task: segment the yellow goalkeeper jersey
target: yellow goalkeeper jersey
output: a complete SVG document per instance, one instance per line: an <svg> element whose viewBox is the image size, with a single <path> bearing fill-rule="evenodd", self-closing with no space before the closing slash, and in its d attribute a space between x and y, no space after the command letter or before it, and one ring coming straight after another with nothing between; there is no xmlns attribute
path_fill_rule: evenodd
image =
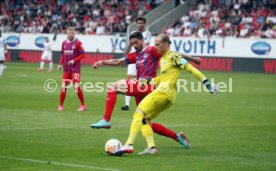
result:
<svg viewBox="0 0 276 171"><path fill-rule="evenodd" d="M177 52L170 50L164 54L160 60L160 75L152 80L153 84L158 84L158 86L155 91L157 91L161 93L165 93L169 100L173 103L175 102L177 91L176 93L177 87L177 80L180 74L180 71L183 69L191 73L196 76L196 77L202 81L206 78L205 77L200 71L195 68L183 58L182 59L182 55Z"/></svg>

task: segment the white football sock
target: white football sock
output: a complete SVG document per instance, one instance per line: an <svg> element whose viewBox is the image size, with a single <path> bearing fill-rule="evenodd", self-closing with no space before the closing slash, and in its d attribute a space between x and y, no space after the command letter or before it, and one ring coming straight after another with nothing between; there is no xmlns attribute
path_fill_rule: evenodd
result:
<svg viewBox="0 0 276 171"><path fill-rule="evenodd" d="M40 65L40 69L44 69L44 63L46 62L42 61L41 61Z"/></svg>
<svg viewBox="0 0 276 171"><path fill-rule="evenodd" d="M2 76L4 68L4 64L0 64L0 76Z"/></svg>
<svg viewBox="0 0 276 171"><path fill-rule="evenodd" d="M52 70L53 66L53 62L49 62L49 70Z"/></svg>
<svg viewBox="0 0 276 171"><path fill-rule="evenodd" d="M130 104L130 102L131 96L125 96L125 105L129 106Z"/></svg>

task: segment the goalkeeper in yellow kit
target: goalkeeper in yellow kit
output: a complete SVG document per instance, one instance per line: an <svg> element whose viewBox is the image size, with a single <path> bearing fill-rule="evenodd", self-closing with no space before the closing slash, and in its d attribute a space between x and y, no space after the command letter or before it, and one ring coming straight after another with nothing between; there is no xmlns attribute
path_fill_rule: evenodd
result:
<svg viewBox="0 0 276 171"><path fill-rule="evenodd" d="M141 78L139 81L141 86L148 84L154 84L158 86L153 92L146 96L138 106L133 116L133 118L128 139L126 143L118 152L118 154L129 153L133 153L134 149L133 145L139 131L141 131L147 142L148 147L143 151L138 154L156 154L157 150L155 146L152 129L149 123L153 118L157 117L160 113L168 108L175 102L176 96L176 83L181 71L183 69L191 73L197 77L207 88L213 95L219 92L216 85L210 83L207 79L199 70L195 68L189 63L178 53L174 51L170 50L170 46L171 42L168 36L162 33L155 38L155 45L157 49L158 53L162 55L160 62L160 76L156 77L152 79L145 79ZM192 148L187 139L185 141L187 148Z"/></svg>

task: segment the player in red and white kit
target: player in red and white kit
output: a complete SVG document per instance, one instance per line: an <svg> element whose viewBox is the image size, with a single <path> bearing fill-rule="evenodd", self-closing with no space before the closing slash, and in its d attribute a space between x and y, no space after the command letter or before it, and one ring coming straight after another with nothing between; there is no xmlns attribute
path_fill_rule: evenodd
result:
<svg viewBox="0 0 276 171"><path fill-rule="evenodd" d="M81 60L85 57L85 53L81 42L76 38L75 37L75 30L71 27L67 29L67 40L63 41L62 46L62 55L59 62L58 69L59 70L61 69L61 65L63 65L62 90L61 88L60 97L60 103L58 107L58 111L64 110L63 109L63 105L66 95L67 87L68 83L69 85L72 81L73 83L76 91L81 104L78 110L79 111L85 111L86 109L86 105L85 105L83 93L80 87L79 88L81 65Z"/></svg>
<svg viewBox="0 0 276 171"><path fill-rule="evenodd" d="M144 38L144 42L145 46L149 46L151 39L151 32L147 30L146 29L145 24L146 26L146 19L143 17L140 17L136 18L136 23L137 31L141 32L142 33ZM128 64L127 69L127 79L133 79L137 77L137 75L136 64L134 63L130 64ZM129 110L130 103L131 97L126 95L125 98L125 105L120 108L123 110ZM132 46L131 42L129 41L125 52L125 56L126 56L131 52L135 52L135 50Z"/></svg>

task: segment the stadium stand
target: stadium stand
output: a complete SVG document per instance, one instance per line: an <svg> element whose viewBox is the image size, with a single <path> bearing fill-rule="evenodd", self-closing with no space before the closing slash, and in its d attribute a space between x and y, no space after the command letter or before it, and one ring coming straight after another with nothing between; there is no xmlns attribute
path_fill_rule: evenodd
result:
<svg viewBox="0 0 276 171"><path fill-rule="evenodd" d="M16 1L1 1L0 26L1 32L32 33L65 33L67 26L74 26L77 32L82 34L105 35L109 35L117 33L125 33L128 27L134 20L137 16L141 16L146 14L150 11L166 1L167 0L78 0L74 1L66 0L41 0L37 1L27 0L20 0ZM167 33L171 36L196 37L202 38L205 37L233 37L254 38L258 37L265 38L276 38L276 0L257 0L253 1L247 0L197 0L197 7L187 12L178 20L173 19L172 23L164 28L163 32ZM179 3L184 3L186 0L180 0Z"/></svg>
<svg viewBox="0 0 276 171"><path fill-rule="evenodd" d="M165 1L166 0L87 0L78 0L74 1L66 0L40 0L36 1L28 0L20 0L16 1L1 1L0 3L1 7L0 22L2 32L31 33L65 33L66 28L69 26L74 26L79 33L86 34L107 35L122 32L126 32L127 26L138 16L144 15Z"/></svg>
<svg viewBox="0 0 276 171"><path fill-rule="evenodd" d="M199 0L196 9L193 9L187 12L182 16L180 20L174 20L170 25L165 27L162 31L172 36L197 37L201 38L206 37L226 37L259 38L276 38L276 0L257 0L253 1L247 0Z"/></svg>

